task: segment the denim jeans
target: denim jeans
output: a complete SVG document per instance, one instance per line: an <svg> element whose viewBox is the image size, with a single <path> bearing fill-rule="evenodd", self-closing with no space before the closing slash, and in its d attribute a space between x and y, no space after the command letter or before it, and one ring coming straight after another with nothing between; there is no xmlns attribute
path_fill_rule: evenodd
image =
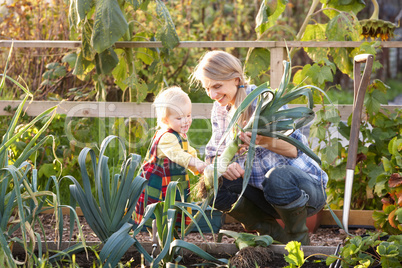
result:
<svg viewBox="0 0 402 268"><path fill-rule="evenodd" d="M271 169L266 175L263 184L263 190L254 187L250 185L247 186L243 196L250 200L268 214L276 218L280 218L274 207L285 209L290 209L305 206L306 204L308 216L314 215L324 207L326 199L325 191L320 182L314 179L302 170L292 166L282 166ZM243 182L242 178L232 181L223 178L222 183L218 191L215 203L215 208L224 211L229 211L232 205L236 202L241 191Z"/></svg>

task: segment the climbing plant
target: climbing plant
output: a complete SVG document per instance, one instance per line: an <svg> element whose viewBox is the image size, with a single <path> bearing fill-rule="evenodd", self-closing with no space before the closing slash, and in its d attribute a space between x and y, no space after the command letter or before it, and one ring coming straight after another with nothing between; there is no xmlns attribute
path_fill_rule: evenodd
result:
<svg viewBox="0 0 402 268"><path fill-rule="evenodd" d="M104 82L105 76L112 75L117 85L123 92L123 98L133 101L142 102L145 98L148 91L152 90L143 80L139 78L136 69L136 57L150 65L150 70L156 73L160 72L163 54L178 45L179 41L171 16L163 1L157 0L153 1L131 0L114 0L110 1L104 0L95 1L77 0L70 0L69 19L73 39L81 39L82 45L75 54L69 56L74 66L74 74L85 78L95 67L96 73L94 77L98 100L106 100L106 92ZM138 39L152 41L158 40L162 42L164 49L144 49L140 54L135 54L133 48L127 47L118 49L114 46L117 41L138 41ZM157 32L150 33L141 29L142 25L136 20L136 13L139 10L155 13L155 17L149 16L147 24L156 24L158 28ZM159 76L156 82L162 82L163 77Z"/></svg>

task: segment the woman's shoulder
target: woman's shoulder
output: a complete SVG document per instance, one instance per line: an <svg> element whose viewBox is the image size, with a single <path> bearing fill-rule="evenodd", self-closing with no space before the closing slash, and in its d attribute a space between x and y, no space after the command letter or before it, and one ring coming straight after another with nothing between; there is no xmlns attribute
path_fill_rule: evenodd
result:
<svg viewBox="0 0 402 268"><path fill-rule="evenodd" d="M222 106L217 102L216 101L213 103L212 114L219 115L227 115L227 110L228 112L227 106Z"/></svg>
<svg viewBox="0 0 402 268"><path fill-rule="evenodd" d="M248 94L252 92L253 90L257 88L257 86L253 84L249 85L247 85L246 90L247 95Z"/></svg>

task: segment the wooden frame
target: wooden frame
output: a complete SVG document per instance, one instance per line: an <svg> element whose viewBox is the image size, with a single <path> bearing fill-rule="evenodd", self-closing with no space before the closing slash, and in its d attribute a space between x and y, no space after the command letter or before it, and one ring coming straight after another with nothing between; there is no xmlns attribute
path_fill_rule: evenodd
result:
<svg viewBox="0 0 402 268"><path fill-rule="evenodd" d="M276 75L271 75L270 85L274 88L278 86L283 73L283 68L282 61L286 59L287 56L284 49L287 48L314 47L358 47L364 42L348 41L322 41L318 42L312 41L181 41L178 46L178 48L209 48L213 47L228 48L232 47L243 48L256 48L256 47L273 49L270 61L271 71ZM58 41L36 40L0 40L0 47L9 47L13 46L17 48L77 48L81 46L81 41ZM151 42L145 41L139 42L125 41L115 42L115 48L130 47L145 47L152 48L163 47L161 42ZM402 41L380 41L380 46L384 48L402 48Z"/></svg>
<svg viewBox="0 0 402 268"><path fill-rule="evenodd" d="M45 110L54 106L58 105L57 110L57 114L64 114L68 117L107 117L142 118L155 118L155 111L151 103L142 103L116 102L85 102L63 101L30 101L24 107L25 113L29 116L37 116ZM213 103L193 103L193 116L197 119L210 119L212 107ZM0 116L7 116L12 115L12 111L20 104L20 101L1 100L0 103ZM347 120L350 114L352 113L353 105L338 104L340 105L334 105L339 109L341 120ZM391 111L402 108L402 106L396 105L382 105L383 108ZM314 109L316 111L322 108L322 105L316 105ZM292 104L289 107L303 106L302 105Z"/></svg>

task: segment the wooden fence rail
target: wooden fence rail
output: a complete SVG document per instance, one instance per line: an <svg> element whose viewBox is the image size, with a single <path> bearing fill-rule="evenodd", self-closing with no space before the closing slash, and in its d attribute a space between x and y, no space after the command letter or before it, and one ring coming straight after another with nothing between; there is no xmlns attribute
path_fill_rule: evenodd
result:
<svg viewBox="0 0 402 268"><path fill-rule="evenodd" d="M57 112L60 114L65 114L69 117L120 117L151 118L155 117L154 110L150 103L143 103L139 104L131 103L109 102L74 102L34 101L26 105L26 111L28 115L34 116L55 105L59 105ZM270 64L271 67L270 84L273 89L278 86L283 73L283 67L282 62L288 57L284 48L317 47L358 47L364 42L344 41L323 41L319 42L311 41L181 41L177 48L226 48L230 47L243 48L262 47L270 49L271 53ZM37 40L0 40L0 47L11 47L12 45L16 48L68 48L73 49L81 46L81 41L59 41ZM136 42L123 41L115 43L115 47L146 47L151 48L162 47L162 42L146 42L148 41ZM194 103L193 108L193 115L197 118L210 118L211 104ZM15 108L19 103L19 101L0 101L0 115L11 115L4 108L8 107ZM351 113L352 109L352 105L338 105L342 120L346 120ZM402 48L402 41L384 41L379 43L382 48ZM385 108L393 110L402 106L383 106ZM318 105L316 110L320 108Z"/></svg>
<svg viewBox="0 0 402 268"><path fill-rule="evenodd" d="M283 67L282 62L287 59L287 54L285 48L316 47L358 47L364 42L346 41L323 41L319 42L311 41L181 41L178 46L178 48L227 48L229 47L244 48L260 47L269 48L271 53L270 64L271 67L270 84L272 88L278 87L283 73ZM0 40L0 47L11 47L12 45L17 48L77 48L81 46L81 41L58 41L36 40ZM137 42L127 41L115 42L115 48L122 47L146 47L151 48L162 47L162 42L156 42L142 41ZM382 48L402 48L402 41L384 41L379 43Z"/></svg>
<svg viewBox="0 0 402 268"><path fill-rule="evenodd" d="M151 103L139 103L141 104L124 102L97 102L55 101L32 101L25 105L24 110L28 116L37 116L45 110L51 107L58 105L57 110L57 114L64 114L68 117L101 117L108 118L112 117L119 118L155 118L155 109L153 108ZM193 103L193 117L196 119L210 119L212 107L212 103ZM20 101L8 101L4 100L0 102L0 116L7 116L12 115L12 111L20 104ZM342 120L347 120L352 111L352 105L347 105L342 104L334 106L340 111L340 116ZM382 108L392 111L396 109L401 109L402 105L383 105ZM321 109L322 105L318 105L313 109L316 111ZM288 107L301 106L295 104Z"/></svg>

